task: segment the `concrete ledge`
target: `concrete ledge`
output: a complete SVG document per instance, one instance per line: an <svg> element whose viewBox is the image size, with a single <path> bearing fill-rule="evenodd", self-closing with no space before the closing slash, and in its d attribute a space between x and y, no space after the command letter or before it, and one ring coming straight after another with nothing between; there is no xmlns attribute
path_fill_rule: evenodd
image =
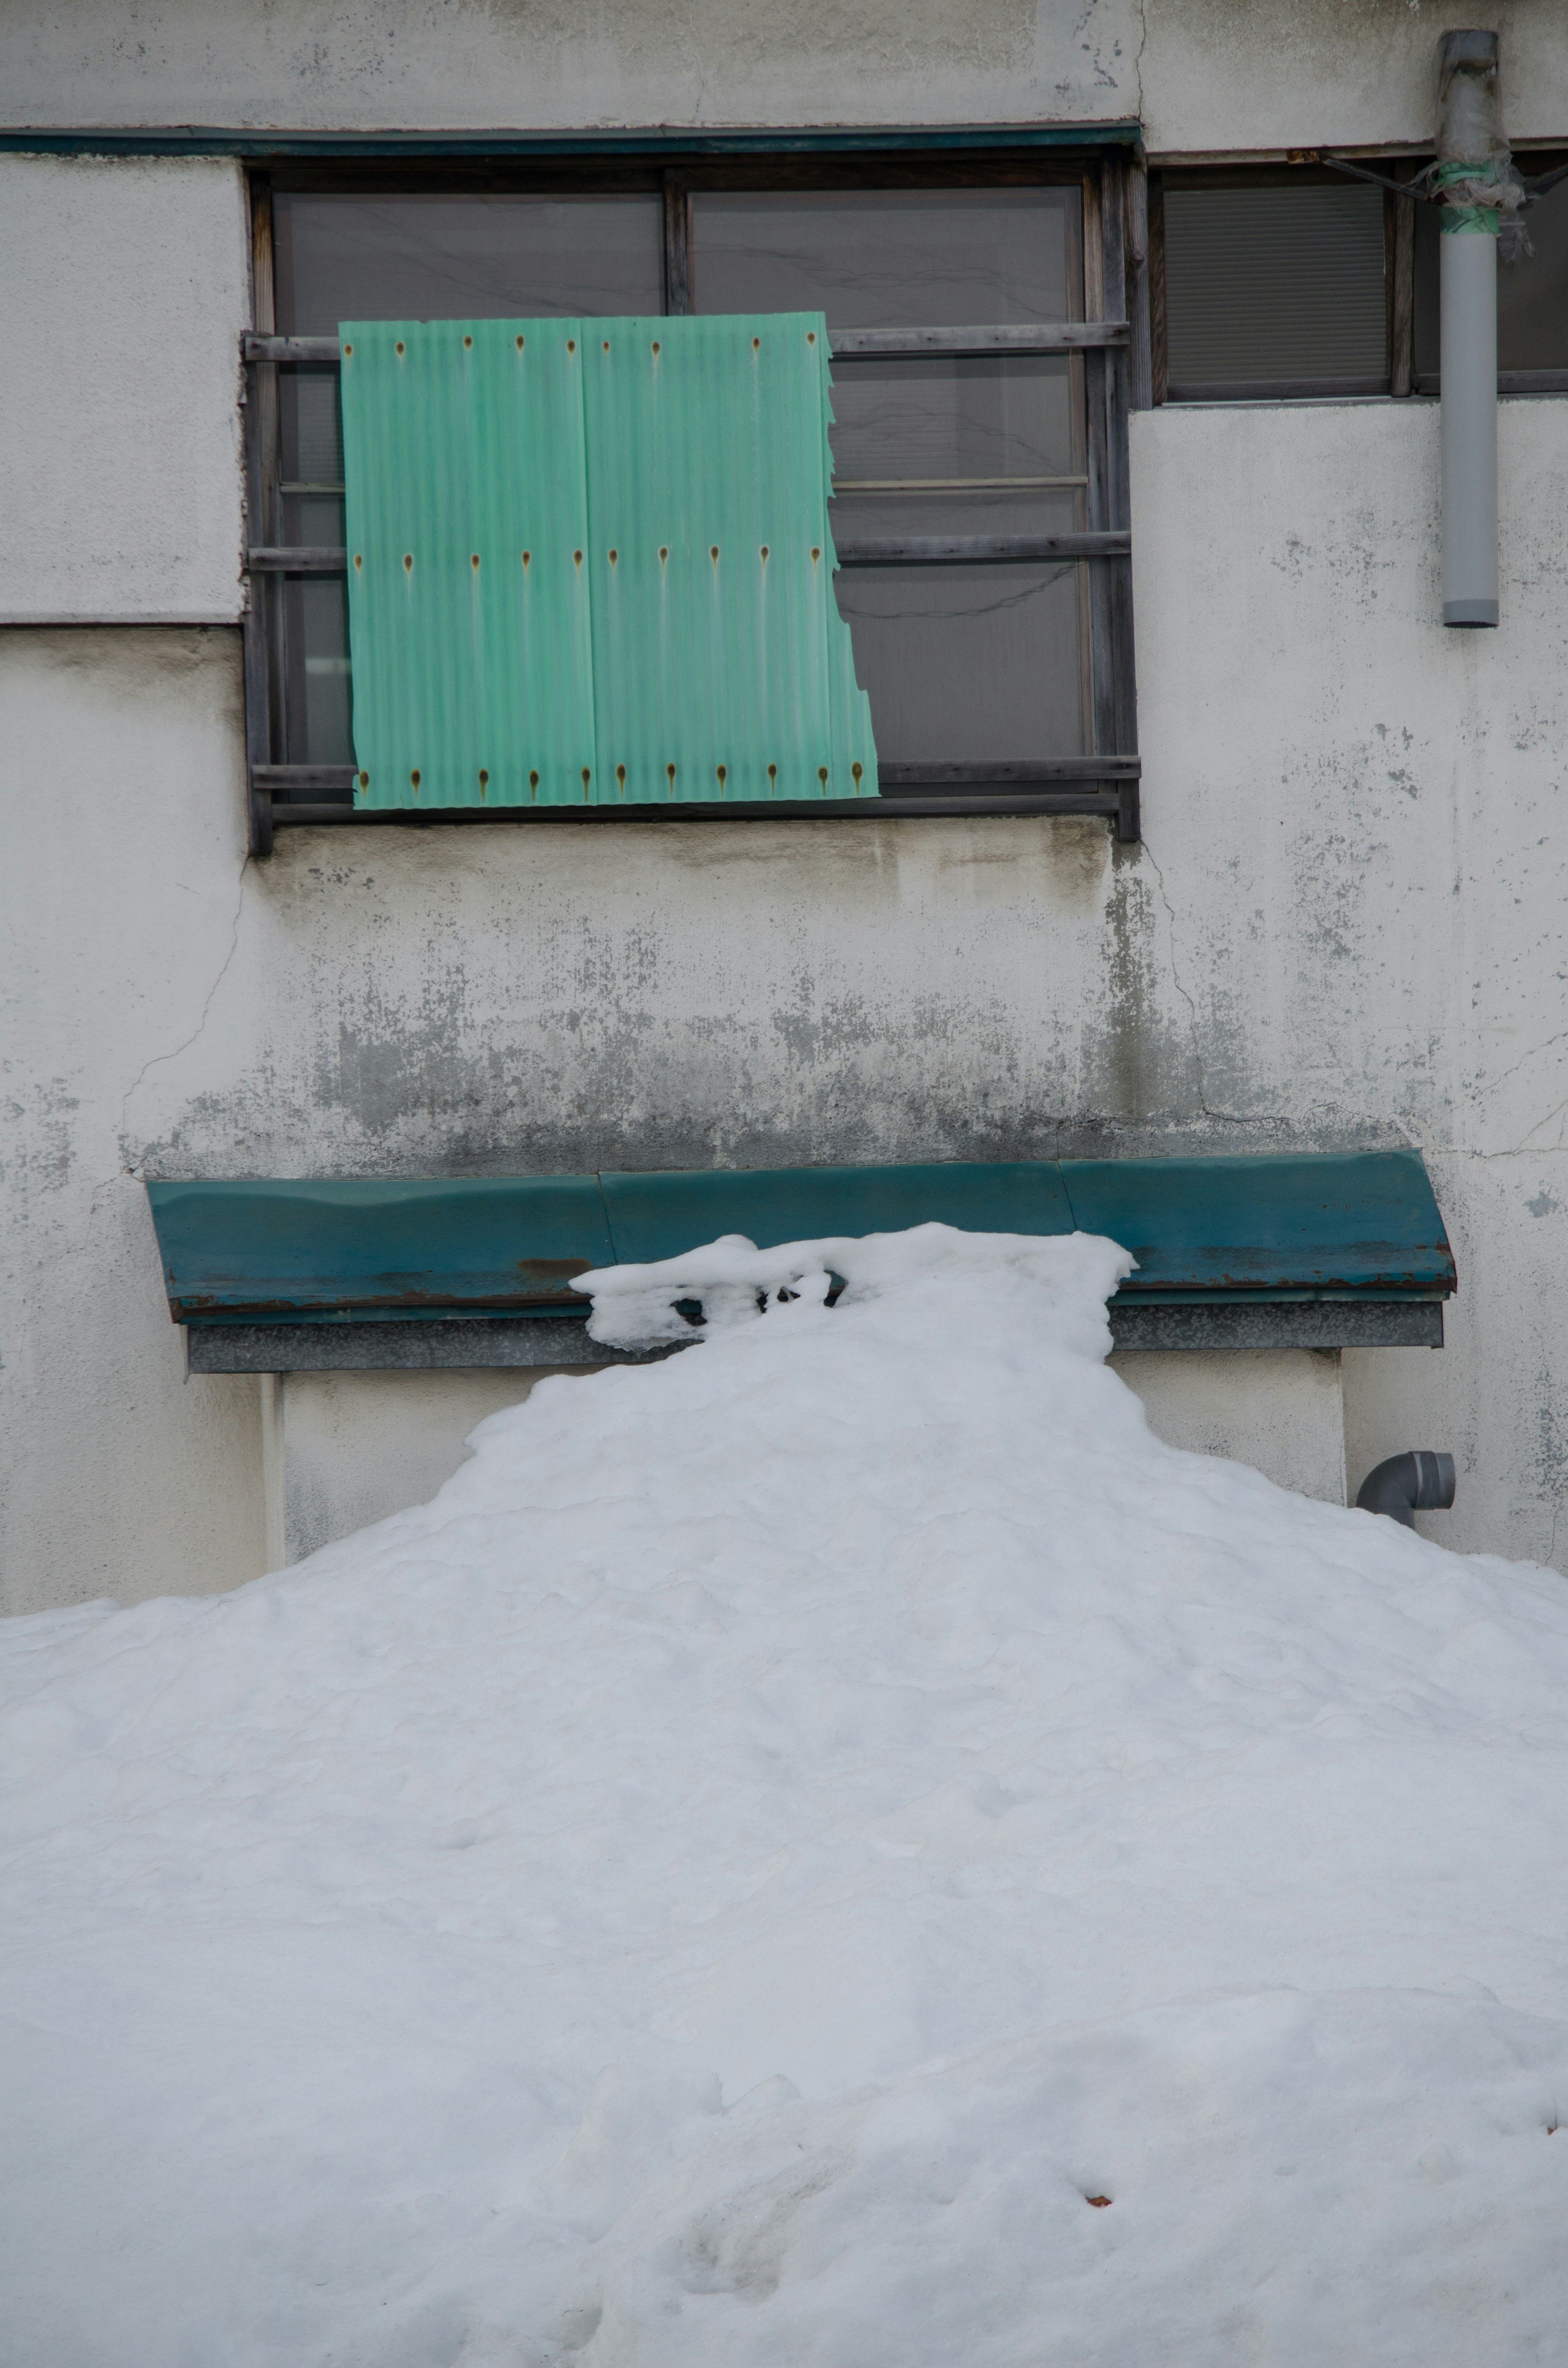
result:
<svg viewBox="0 0 1568 2368"><path fill-rule="evenodd" d="M199 1325L187 1327L189 1371L198 1373L543 1369L649 1362L677 1351L672 1348L629 1353L592 1340L582 1317L563 1315L371 1322ZM1113 1340L1118 1349L1207 1350L1443 1345L1443 1315L1440 1303L1415 1301L1149 1305L1113 1305L1109 1313Z"/></svg>
<svg viewBox="0 0 1568 2368"><path fill-rule="evenodd" d="M1113 1304L1108 1314L1116 1349L1203 1351L1278 1349L1326 1349L1354 1347L1442 1347L1444 1339L1443 1306L1439 1301L1345 1301L1153 1304Z"/></svg>

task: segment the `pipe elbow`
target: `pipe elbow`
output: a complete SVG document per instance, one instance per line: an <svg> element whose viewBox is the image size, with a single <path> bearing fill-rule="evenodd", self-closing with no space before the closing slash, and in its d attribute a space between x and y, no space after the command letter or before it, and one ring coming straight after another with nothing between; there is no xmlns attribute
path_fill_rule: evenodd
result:
<svg viewBox="0 0 1568 2368"><path fill-rule="evenodd" d="M1415 1510L1449 1510L1455 1502L1456 1476L1453 1455L1438 1451L1408 1451L1381 1462L1364 1478L1356 1498L1357 1508L1385 1515L1412 1529Z"/></svg>

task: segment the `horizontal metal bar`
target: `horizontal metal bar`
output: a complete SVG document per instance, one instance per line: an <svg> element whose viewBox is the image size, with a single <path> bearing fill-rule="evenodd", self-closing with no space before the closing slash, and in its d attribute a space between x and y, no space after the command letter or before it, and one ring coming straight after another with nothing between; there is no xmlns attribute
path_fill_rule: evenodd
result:
<svg viewBox="0 0 1568 2368"><path fill-rule="evenodd" d="M981 782L968 794L898 795L843 800L706 803L687 804L551 805L382 810L341 803L271 803L274 829L293 826L410 826L417 828L466 824L597 824L709 821L851 820L948 816L1070 814L1115 818L1120 807L1117 790L1096 791L1086 781L1023 794L987 791Z"/></svg>
<svg viewBox="0 0 1568 2368"><path fill-rule="evenodd" d="M1005 491L1016 493L1082 488L1089 483L1086 474L1028 477L1021 476L870 480L835 477L831 482L834 495L851 495ZM283 491L301 490L285 485Z"/></svg>
<svg viewBox="0 0 1568 2368"><path fill-rule="evenodd" d="M1364 400L1388 397L1390 381L1386 375L1381 378L1172 382L1167 386L1166 404L1204 404Z"/></svg>
<svg viewBox="0 0 1568 2368"><path fill-rule="evenodd" d="M1100 321L1035 324L981 325L966 328L894 328L836 332L831 338L833 359L849 361L932 357L973 358L1060 354L1078 349L1114 347L1128 343L1128 324ZM335 336L276 336L246 332L242 341L244 360L334 366L341 361L340 341Z"/></svg>
<svg viewBox="0 0 1568 2368"><path fill-rule="evenodd" d="M926 356L979 358L1017 355L1046 355L1125 345L1129 339L1129 324L1119 320L1028 324L981 325L960 328L892 328L830 332L832 359L847 361L889 359L914 359Z"/></svg>
<svg viewBox="0 0 1568 2368"><path fill-rule="evenodd" d="M1018 788L1050 781L1140 779L1142 759L1135 754L1096 754L1040 759L947 762L880 760L879 781L892 787L986 785Z"/></svg>
<svg viewBox="0 0 1568 2368"><path fill-rule="evenodd" d="M350 792L355 785L357 769L352 764L321 765L256 764L250 768L253 785L272 793L283 790L309 790Z"/></svg>
<svg viewBox="0 0 1568 2368"><path fill-rule="evenodd" d="M1131 534L1124 530L1093 533L1065 533L1058 535L944 536L835 539L835 553L841 568L905 565L1010 564L1085 558L1105 559L1127 556L1131 550Z"/></svg>
<svg viewBox="0 0 1568 2368"><path fill-rule="evenodd" d="M878 768L881 782L894 789L988 787L1017 791L1046 782L1140 779L1142 759L1135 754L1095 754L1037 759L942 761L883 760ZM352 792L357 769L348 764L314 766L280 764L252 767L253 784L270 792L308 790ZM716 812L732 811L729 802L712 802ZM823 801L795 802L819 812ZM838 802L861 805L865 800Z"/></svg>
<svg viewBox="0 0 1568 2368"><path fill-rule="evenodd" d="M247 362L267 362L339 365L341 361L341 344L336 336L303 336L266 335L247 331L242 337L243 359Z"/></svg>
<svg viewBox="0 0 1568 2368"><path fill-rule="evenodd" d="M341 481L309 482L307 481L280 481L278 490L284 496L320 496L341 497L346 494L346 484Z"/></svg>
<svg viewBox="0 0 1568 2368"><path fill-rule="evenodd" d="M1103 145L1136 146L1143 136L1138 121L1121 120L1064 124L1002 123L961 126L905 126L784 131L752 128L699 131L685 127L654 127L597 131L520 131L510 128L416 131L272 130L187 125L127 130L85 127L9 128L0 132L0 153L133 155L232 155L259 159L358 159L391 162L408 157L490 159L648 155L659 157L903 152L1057 150L1089 152Z"/></svg>
<svg viewBox="0 0 1568 2368"><path fill-rule="evenodd" d="M1124 530L1097 533L1066 533L1058 535L940 536L893 538L849 538L835 543L835 553L840 568L906 565L1008 564L1126 557L1131 552L1131 534ZM348 556L345 546L252 546L246 556L251 573L277 573L301 575L346 575Z"/></svg>
<svg viewBox="0 0 1568 2368"><path fill-rule="evenodd" d="M275 573L297 575L342 575L347 572L347 553L345 546L282 546L278 547L252 547L247 553L247 566L252 573Z"/></svg>

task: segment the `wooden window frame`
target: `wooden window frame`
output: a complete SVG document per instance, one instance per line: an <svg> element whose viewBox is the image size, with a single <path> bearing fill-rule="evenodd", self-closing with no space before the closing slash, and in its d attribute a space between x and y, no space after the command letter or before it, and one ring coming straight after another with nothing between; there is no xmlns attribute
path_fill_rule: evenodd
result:
<svg viewBox="0 0 1568 2368"><path fill-rule="evenodd" d="M434 826L460 822L601 823L1052 814L1102 815L1124 843L1140 837L1128 461L1128 413L1153 401L1147 205L1142 160L1123 147L1085 142L1082 150L801 154L788 147L722 158L702 155L555 158L538 164L449 157L261 166L249 176L253 326L243 340L247 531L244 647L250 851L267 857L279 826ZM347 554L285 544L280 485L278 370L290 362L335 360L336 339L280 337L275 329L273 191L405 194L422 191L553 194L656 193L663 199L665 309L677 315L692 309L692 197L704 190L920 189L1066 184L1083 190L1085 321L1039 332L867 332L840 339L838 352L1070 351L1082 365L1086 438L1086 530L1077 535L841 539L843 566L1076 559L1086 581L1089 756L1005 763L882 763L878 799L387 812L341 803L354 768L284 763L282 587L286 577L342 573Z"/></svg>

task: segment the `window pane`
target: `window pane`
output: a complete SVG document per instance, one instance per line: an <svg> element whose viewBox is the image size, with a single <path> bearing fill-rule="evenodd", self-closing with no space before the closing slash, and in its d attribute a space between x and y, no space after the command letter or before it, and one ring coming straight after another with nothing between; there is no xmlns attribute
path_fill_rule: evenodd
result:
<svg viewBox="0 0 1568 2368"><path fill-rule="evenodd" d="M1344 392L1383 393L1388 383L1383 197L1376 188L1346 186L1165 188L1164 201L1168 393L1172 396L1282 384L1328 383Z"/></svg>
<svg viewBox="0 0 1568 2368"><path fill-rule="evenodd" d="M278 325L284 334L334 335L342 319L426 319L663 313L663 205L656 195L577 198L311 195L279 193L274 199Z"/></svg>
<svg viewBox="0 0 1568 2368"><path fill-rule="evenodd" d="M837 477L860 480L1058 476L1075 473L1071 364L1065 359L985 360L924 359L908 362L841 362L835 367L833 399L836 422L832 439Z"/></svg>
<svg viewBox="0 0 1568 2368"><path fill-rule="evenodd" d="M696 308L703 313L823 310L831 327L962 326L1057 321L1082 316L1081 196L1076 187L1012 190L698 194L694 199L693 265Z"/></svg>
<svg viewBox="0 0 1568 2368"><path fill-rule="evenodd" d="M287 762L320 765L347 764L353 762L349 664L346 587L341 578L285 578L282 596L287 691ZM304 791L306 801L321 801L321 791Z"/></svg>
<svg viewBox="0 0 1568 2368"><path fill-rule="evenodd" d="M857 675L869 696L879 759L912 761L1014 760L1085 752L1079 564L1049 567L1021 564L844 570L835 579L841 611L853 628Z"/></svg>
<svg viewBox="0 0 1568 2368"><path fill-rule="evenodd" d="M1568 372L1568 182L1527 210L1523 219L1535 253L1514 263L1498 262L1498 368L1503 371L1539 370ZM1419 377L1435 384L1439 367L1439 209L1422 203L1415 214L1415 368ZM1561 159L1528 155L1516 160L1528 176L1551 170Z"/></svg>
<svg viewBox="0 0 1568 2368"><path fill-rule="evenodd" d="M835 542L888 537L1044 535L1080 531L1083 523L1079 495L1070 488L1057 491L1018 492L975 490L963 493L840 492L834 499L828 518Z"/></svg>
<svg viewBox="0 0 1568 2368"><path fill-rule="evenodd" d="M698 195L694 201L694 283L699 311L822 309L833 327L977 326L1082 318L1081 201L1077 187L998 191ZM842 570L835 579L840 611L852 627L858 678L869 695L880 757L892 761L1003 761L1085 752L1083 567L1010 564ZM835 481L885 491L840 492L831 513L835 539L1069 532L1083 524L1083 369L1075 359L838 361L834 376Z"/></svg>

